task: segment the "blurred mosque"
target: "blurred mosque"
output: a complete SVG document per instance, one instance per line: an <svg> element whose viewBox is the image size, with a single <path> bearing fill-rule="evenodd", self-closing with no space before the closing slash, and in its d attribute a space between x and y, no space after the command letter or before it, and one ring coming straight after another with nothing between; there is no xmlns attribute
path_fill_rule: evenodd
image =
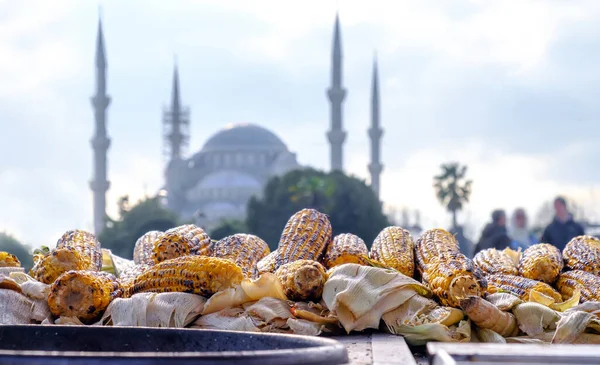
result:
<svg viewBox="0 0 600 365"><path fill-rule="evenodd" d="M178 69L175 65L170 107L163 112L164 140L169 162L165 170L165 183L160 193L166 197L167 207L177 213L184 219L194 218L205 228L215 227L224 219L244 219L248 200L254 195L260 196L266 183L271 177L280 176L299 167L296 156L276 134L260 126L252 124L231 124L208 139L200 151L188 157L184 153L189 141L189 109L181 104ZM110 186L107 176L107 153L110 143L106 128L106 111L110 103L106 88L106 73L107 65L101 20L98 25L95 62L96 70L96 93L92 98L96 129L91 143L94 151L94 175L90 185L93 195L94 229L98 235L105 225L106 207L106 193ZM341 36L339 18L336 14L332 48L331 84L326 93L330 106L330 130L325 134L330 145L330 169L343 171L343 145L347 136L343 126L343 104L347 92L343 85ZM377 64L374 60L372 79L371 104L371 119L368 134L371 140L371 162L368 167L372 189L379 195L381 173L383 169L380 159L380 141L383 133L379 119L379 90Z"/></svg>

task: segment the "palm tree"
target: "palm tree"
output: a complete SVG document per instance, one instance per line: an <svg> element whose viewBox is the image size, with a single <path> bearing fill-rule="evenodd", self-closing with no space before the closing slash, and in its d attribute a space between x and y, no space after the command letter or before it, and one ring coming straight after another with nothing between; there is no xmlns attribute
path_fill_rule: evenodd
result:
<svg viewBox="0 0 600 365"><path fill-rule="evenodd" d="M465 180L467 170L467 166L460 166L459 163L449 163L441 165L442 172L438 175L434 177L434 186L438 200L448 211L452 213L452 220L453 228L457 229L457 214L469 200L472 184L472 180Z"/></svg>

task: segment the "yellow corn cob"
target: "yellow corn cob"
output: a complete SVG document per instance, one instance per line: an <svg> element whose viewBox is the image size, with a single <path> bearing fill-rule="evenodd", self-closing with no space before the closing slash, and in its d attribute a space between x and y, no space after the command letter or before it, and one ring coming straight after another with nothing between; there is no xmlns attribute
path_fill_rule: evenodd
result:
<svg viewBox="0 0 600 365"><path fill-rule="evenodd" d="M375 239L371 248L370 255L371 259L375 260L386 266L394 269L409 277L414 277L414 242L409 232L401 227L391 226L382 230Z"/></svg>
<svg viewBox="0 0 600 365"><path fill-rule="evenodd" d="M57 317L76 317L84 323L90 323L98 319L113 299L121 296L122 290L119 285L115 276L109 273L104 272L86 271L69 271L64 273L51 285L48 297L48 306L53 315Z"/></svg>
<svg viewBox="0 0 600 365"><path fill-rule="evenodd" d="M146 265L152 265L155 263L154 260L153 251L155 243L161 236L164 232L156 231L149 231L140 237L136 242L134 247L133 256L134 263L137 265L143 264Z"/></svg>
<svg viewBox="0 0 600 365"><path fill-rule="evenodd" d="M1 252L0 250L0 267L21 267L21 264L18 258L14 255L7 252Z"/></svg>
<svg viewBox="0 0 600 365"><path fill-rule="evenodd" d="M56 244L56 248L60 248L69 247L77 249L90 259L93 265L94 271L100 271L102 267L102 263L103 257L100 243L92 233L82 230L69 230L63 234Z"/></svg>
<svg viewBox="0 0 600 365"><path fill-rule="evenodd" d="M552 284L555 282L563 267L563 262L561 253L559 249L552 245L543 243L531 246L523 252L519 265L519 274L523 277L544 282L548 284Z"/></svg>
<svg viewBox="0 0 600 365"><path fill-rule="evenodd" d="M276 260L279 255L279 251L276 249L262 259L257 263L257 271L259 275L263 273L269 272L270 273L274 273L275 271Z"/></svg>
<svg viewBox="0 0 600 365"><path fill-rule="evenodd" d="M244 234L235 234L224 238L214 244L213 249L213 256L220 258L229 259L237 264L242 270L246 278L255 278L258 276L257 263L269 254L270 250L266 242L260 238L254 235Z"/></svg>
<svg viewBox="0 0 600 365"><path fill-rule="evenodd" d="M473 262L460 252L458 244L454 237L448 232L442 229L433 229L425 232L417 241L416 250L417 266L423 280L437 297L444 306L459 307L459 300L470 295L481 296L486 286L486 282L481 271Z"/></svg>
<svg viewBox="0 0 600 365"><path fill-rule="evenodd" d="M77 271L81 270L96 271L96 265L92 262L90 258L77 249L70 247L63 247L54 249L37 261L31 271L33 277L37 280L46 284L51 284L62 274L68 271Z"/></svg>
<svg viewBox="0 0 600 365"><path fill-rule="evenodd" d="M561 295L549 285L543 282L512 275L495 274L486 276L488 286L486 292L491 294L503 291L510 292L525 301L529 301L532 289L553 299L558 303L562 301Z"/></svg>
<svg viewBox="0 0 600 365"><path fill-rule="evenodd" d="M564 300L567 300L572 297L575 289L580 289L581 293L581 302L592 301L600 301L600 277L588 272L580 270L575 270L562 273L560 275L556 285Z"/></svg>
<svg viewBox="0 0 600 365"><path fill-rule="evenodd" d="M590 236L584 235L586 236L579 236L574 238L568 243L563 251L563 255L566 267L571 270L582 270L592 273L596 275L600 275L600 239Z"/></svg>
<svg viewBox="0 0 600 365"><path fill-rule="evenodd" d="M212 244L209 236L203 229L192 224L179 226L166 231L159 239L155 241L153 252L153 261L157 263L174 258L187 255L199 255L197 254L210 255Z"/></svg>
<svg viewBox="0 0 600 365"><path fill-rule="evenodd" d="M142 264L130 266L121 273L117 279L119 283L123 290L123 297L127 298L131 296L131 292L136 278L151 267L153 265Z"/></svg>
<svg viewBox="0 0 600 365"><path fill-rule="evenodd" d="M322 294L323 288L327 278L327 274L325 268L319 262L311 260L297 260L283 265L276 270L275 274L284 288L284 292L289 299L295 301L308 301L306 300L318 301Z"/></svg>
<svg viewBox="0 0 600 365"><path fill-rule="evenodd" d="M136 278L131 293L132 295L141 292L182 292L198 294L207 297L219 291L227 289L240 283L244 278L241 268L229 260L197 255L183 256L161 262L151 267Z"/></svg>
<svg viewBox="0 0 600 365"><path fill-rule="evenodd" d="M328 217L314 209L303 209L292 216L288 221L282 233L277 250L279 253L276 259L275 270L283 265L300 259L315 260L321 259L326 247L330 243L332 236L332 228Z"/></svg>
<svg viewBox="0 0 600 365"><path fill-rule="evenodd" d="M504 251L499 251L493 248L487 249L481 251L476 254L473 260L476 266L480 268L485 274L501 274L516 275L518 274L518 270L513 261Z"/></svg>
<svg viewBox="0 0 600 365"><path fill-rule="evenodd" d="M364 241L359 237L353 234L346 233L337 235L327 247L324 254L323 262L328 269L338 265L349 263L354 263L362 265L368 265L367 260L363 257L368 256L368 250Z"/></svg>

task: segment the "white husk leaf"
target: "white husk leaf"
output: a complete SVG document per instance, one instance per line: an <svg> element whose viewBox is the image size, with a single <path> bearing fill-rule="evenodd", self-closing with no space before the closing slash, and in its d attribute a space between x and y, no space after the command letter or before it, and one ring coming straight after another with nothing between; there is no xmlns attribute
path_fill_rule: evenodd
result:
<svg viewBox="0 0 600 365"><path fill-rule="evenodd" d="M519 328L529 336L535 336L543 333L547 330L552 330L556 329L556 324L560 318L560 314L557 312L539 303L528 302L526 303L520 304L513 308L513 313L516 317Z"/></svg>
<svg viewBox="0 0 600 365"><path fill-rule="evenodd" d="M191 327L196 328L215 329L237 331L241 331L260 332L249 315L246 314L242 308L228 308L218 312L205 315L203 315L194 322Z"/></svg>
<svg viewBox="0 0 600 365"><path fill-rule="evenodd" d="M429 290L419 282L396 271L354 264L345 264L332 268L329 272L329 278L324 287L323 294L323 299L327 307L336 314L341 324L348 333L354 330L359 331L369 328L378 329L382 315L398 307L419 293L424 294L430 294Z"/></svg>
<svg viewBox="0 0 600 365"><path fill-rule="evenodd" d="M80 326L84 326L84 324L76 317L58 317L54 322L54 324L59 325L69 325Z"/></svg>
<svg viewBox="0 0 600 365"><path fill-rule="evenodd" d="M509 311L513 309L517 305L524 303L520 298L510 293L495 293L486 296L485 299L503 311Z"/></svg>
<svg viewBox="0 0 600 365"><path fill-rule="evenodd" d="M295 333L293 334L312 336L317 336L321 333L324 326L320 324L306 320L300 319L289 318L286 323L289 328Z"/></svg>
<svg viewBox="0 0 600 365"><path fill-rule="evenodd" d="M12 290L0 289L0 324L6 325L23 324L30 324L33 318L32 310L34 306L33 301L22 294Z"/></svg>
<svg viewBox="0 0 600 365"><path fill-rule="evenodd" d="M111 323L115 326L134 326L157 327L172 327L181 328L186 326L190 323L200 314L204 307L205 301L203 297L194 294L184 293L141 293L133 295L131 298L118 298L113 300L105 312L101 320L96 324L104 324Z"/></svg>
<svg viewBox="0 0 600 365"><path fill-rule="evenodd" d="M496 332L489 329L477 328L476 332L481 342L488 343L506 343L506 339Z"/></svg>
<svg viewBox="0 0 600 365"><path fill-rule="evenodd" d="M457 325L450 326L450 327L437 323L424 324L415 326L403 325L399 325L395 327L396 334L401 335L404 337L408 344L417 346L419 345L423 345L430 341L451 342L470 342L471 338L471 324L469 320L463 320Z"/></svg>
<svg viewBox="0 0 600 365"><path fill-rule="evenodd" d="M10 274L10 278L16 281L20 286L24 294L33 299L47 300L48 294L50 289L50 285L38 281L26 274L21 272L14 272Z"/></svg>
<svg viewBox="0 0 600 365"><path fill-rule="evenodd" d="M593 329L597 331L600 329L600 321L593 314L581 311L575 311L563 315L558 322L554 336L552 339L552 343L561 344L565 344L574 343L581 334L583 334L586 329Z"/></svg>
<svg viewBox="0 0 600 365"><path fill-rule="evenodd" d="M15 273L24 273L24 268L22 267L0 267L0 275L9 276L10 278L10 274Z"/></svg>
<svg viewBox="0 0 600 365"><path fill-rule="evenodd" d="M290 310L290 307L287 302L280 299L273 298L269 297L265 297L249 306L245 306L246 312L252 315L256 315L268 323L272 322L275 318L286 319L291 318L292 314Z"/></svg>

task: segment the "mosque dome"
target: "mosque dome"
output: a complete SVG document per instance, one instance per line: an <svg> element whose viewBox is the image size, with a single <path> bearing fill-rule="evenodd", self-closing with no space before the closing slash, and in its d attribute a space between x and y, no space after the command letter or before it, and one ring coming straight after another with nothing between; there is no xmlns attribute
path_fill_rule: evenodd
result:
<svg viewBox="0 0 600 365"><path fill-rule="evenodd" d="M226 127L208 139L202 149L202 152L224 151L236 151L246 149L268 150L275 152L288 152L287 147L279 137L272 132L260 126L252 124L235 124Z"/></svg>

